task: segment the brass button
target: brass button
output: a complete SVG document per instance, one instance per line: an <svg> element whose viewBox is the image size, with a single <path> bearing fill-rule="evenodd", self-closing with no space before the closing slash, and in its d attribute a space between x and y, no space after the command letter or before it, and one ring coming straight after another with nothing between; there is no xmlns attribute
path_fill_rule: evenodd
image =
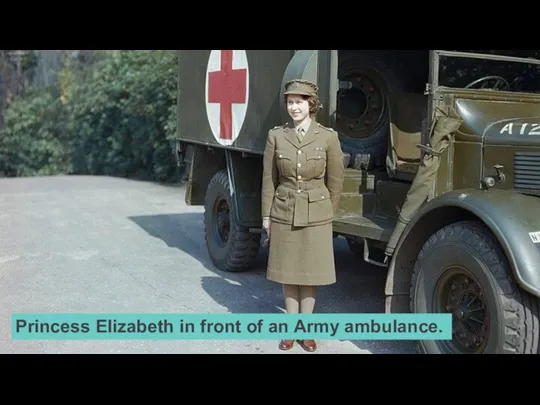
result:
<svg viewBox="0 0 540 405"><path fill-rule="evenodd" d="M297 178L300 179L303 177L300 175L298 175Z"/></svg>
<svg viewBox="0 0 540 405"><path fill-rule="evenodd" d="M301 167L301 164L299 163L298 162L297 167Z"/></svg>
<svg viewBox="0 0 540 405"><path fill-rule="evenodd" d="M298 151L299 156L302 152L301 150L298 150Z"/></svg>
<svg viewBox="0 0 540 405"><path fill-rule="evenodd" d="M297 193L301 193L302 190L297 190Z"/></svg>

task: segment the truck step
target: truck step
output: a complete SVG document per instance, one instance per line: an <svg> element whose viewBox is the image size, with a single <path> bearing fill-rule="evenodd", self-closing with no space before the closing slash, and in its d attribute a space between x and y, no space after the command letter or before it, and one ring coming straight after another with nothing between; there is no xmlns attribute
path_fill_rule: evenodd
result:
<svg viewBox="0 0 540 405"><path fill-rule="evenodd" d="M335 232L346 235L352 235L380 241L384 242L388 242L394 229L396 222L395 218L370 215L355 214L344 210L337 210L333 224L334 233Z"/></svg>
<svg viewBox="0 0 540 405"><path fill-rule="evenodd" d="M388 179L388 174L384 171L380 171L370 172L362 170L347 168L344 174L343 191L344 193L353 192L351 193L373 192L378 181Z"/></svg>
<svg viewBox="0 0 540 405"><path fill-rule="evenodd" d="M375 207L376 197L375 193L369 192L365 192L361 194L357 192L346 192L341 195L338 211L362 215L373 213Z"/></svg>
<svg viewBox="0 0 540 405"><path fill-rule="evenodd" d="M364 171L353 169L345 169L345 173L343 185L343 193L357 193L365 191L373 191L375 186L375 176Z"/></svg>

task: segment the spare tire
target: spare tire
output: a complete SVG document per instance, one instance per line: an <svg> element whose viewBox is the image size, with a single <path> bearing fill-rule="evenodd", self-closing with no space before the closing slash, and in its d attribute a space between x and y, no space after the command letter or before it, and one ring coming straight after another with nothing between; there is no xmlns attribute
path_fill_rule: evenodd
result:
<svg viewBox="0 0 540 405"><path fill-rule="evenodd" d="M350 165L353 166L356 154L370 155L370 167L384 165L388 144L388 138L390 131L388 94L392 92L408 91L409 80L404 72L393 70L391 61L382 54L371 53L367 51L358 51L353 53L340 54L338 73L339 80L351 83L351 87L347 89L340 89L338 93L336 122L336 126L344 153L352 155Z"/></svg>

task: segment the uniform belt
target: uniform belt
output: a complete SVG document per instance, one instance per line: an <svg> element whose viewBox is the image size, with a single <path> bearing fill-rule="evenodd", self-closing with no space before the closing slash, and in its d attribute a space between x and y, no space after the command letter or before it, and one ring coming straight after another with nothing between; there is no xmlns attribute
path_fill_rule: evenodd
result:
<svg viewBox="0 0 540 405"><path fill-rule="evenodd" d="M288 186L283 186L284 191L290 192L293 193L298 193L298 190L302 191L302 192L321 188L325 187L325 186L324 182L319 185L313 184L312 182L308 182L298 181L296 187L287 185Z"/></svg>

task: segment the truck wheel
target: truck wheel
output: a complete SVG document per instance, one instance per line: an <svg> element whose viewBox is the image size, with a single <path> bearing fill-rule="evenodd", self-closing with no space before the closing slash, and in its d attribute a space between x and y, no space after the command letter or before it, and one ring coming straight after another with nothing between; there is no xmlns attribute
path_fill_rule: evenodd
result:
<svg viewBox="0 0 540 405"><path fill-rule="evenodd" d="M476 221L464 221L444 227L431 237L422 248L415 265L411 289L411 309L413 313L452 313L452 341L419 341L419 352L429 354L538 354L539 324L539 309L538 300L519 288L513 278L511 268L497 242L489 230Z"/></svg>
<svg viewBox="0 0 540 405"><path fill-rule="evenodd" d="M384 164L388 143L388 137L390 132L388 94L395 91L405 91L408 87L408 80L401 78L382 57L363 53L352 53L340 58L338 72L339 80L351 82L353 87L349 89L341 89L338 94L337 107L336 126L341 142L343 152L351 154L353 159L358 154L370 154L370 165L380 166Z"/></svg>
<svg viewBox="0 0 540 405"><path fill-rule="evenodd" d="M226 169L215 174L207 188L204 217L205 239L209 254L216 267L223 271L236 272L248 269L257 255L260 247L260 234L250 233L248 229L235 224L228 176Z"/></svg>

